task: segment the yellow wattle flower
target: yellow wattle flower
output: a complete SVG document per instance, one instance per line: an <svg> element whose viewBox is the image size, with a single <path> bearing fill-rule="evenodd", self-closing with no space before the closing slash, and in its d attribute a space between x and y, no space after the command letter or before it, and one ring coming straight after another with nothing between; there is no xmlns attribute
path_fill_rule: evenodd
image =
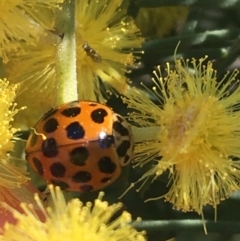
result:
<svg viewBox="0 0 240 241"><path fill-rule="evenodd" d="M86 0L81 1L76 0L76 22L77 60L77 67L78 89L79 99L96 100L96 96L101 99L100 87L98 78L101 77L107 88L116 89L120 92L124 92L127 88L127 84L124 76L127 66L134 64L134 58L131 52L133 48L140 48L143 40L132 19L126 15L126 10L119 8L121 1L117 0L88 1ZM38 42L36 46L22 45L24 51L18 54L13 53L8 64L5 66L8 78L11 83L22 83L22 89L17 101L21 105L27 105L28 109L17 116L16 125L22 128L27 128L33 125L43 113L56 104L56 100L58 89L58 79L56 79L55 63L56 51L56 47L50 44ZM94 56L85 51L83 46L86 42L88 47L92 48L92 51L96 51L95 57L99 55L101 59L100 63L95 61Z"/></svg>
<svg viewBox="0 0 240 241"><path fill-rule="evenodd" d="M126 72L126 68L134 64L135 59L133 55L133 49L140 49L143 42L143 38L141 38L140 33L132 18L126 15L127 8L126 10L122 5L122 0L100 0L87 1L76 0L76 19L77 23L76 27L77 49L77 69L79 89L83 90L79 94L79 99L96 99L96 95L101 97L99 81L97 79L99 76L106 85L114 88L122 93L126 90L127 86L124 76ZM86 44L96 52L96 55L100 57L99 61L98 61L82 47Z"/></svg>
<svg viewBox="0 0 240 241"><path fill-rule="evenodd" d="M40 241L44 240L47 241L61 240L70 241L76 241L80 240L85 241L96 241L100 240L109 241L120 241L124 240L129 241L145 241L145 233L136 231L130 224L131 220L131 215L125 211L113 219L113 217L119 210L122 206L121 203L110 205L105 201L101 201L103 193L100 193L98 199L95 200L94 204L89 202L85 205L78 199L73 199L66 204L63 194L59 187L54 187L50 184L49 188L53 204L52 207L44 208L43 205L38 196L36 196L36 201L42 213L46 220L42 221L32 208L32 206L22 203L21 207L22 207L25 213L21 213L6 205L7 209L12 211L17 220L17 225L7 223L4 228L2 239L6 241L19 241L23 240Z"/></svg>
<svg viewBox="0 0 240 241"><path fill-rule="evenodd" d="M220 201L226 199L234 191L239 190L240 176L240 121L240 104L240 88L236 86L240 83L235 78L239 71L226 75L221 81L217 81L217 74L214 70L210 61L205 65L205 57L196 62L195 58L191 61L177 60L175 64L175 70L171 70L167 64L167 76L163 78L159 67L159 72L155 71L155 78L152 79L154 87L148 91L156 100L158 104L152 102L146 93L133 88L129 92L125 101L130 108L138 110L130 115L131 120L143 127L159 126L159 133L151 140L137 143L135 149L135 166L141 166L152 161L152 168L143 175L141 180L151 178L155 180L162 175L164 171L169 171L169 191L164 195L165 199L173 204L174 208L184 211L196 211L201 214L204 205L210 204L215 208Z"/></svg>
<svg viewBox="0 0 240 241"><path fill-rule="evenodd" d="M56 50L55 46L47 45L39 42L37 46L31 46L23 45L24 51L22 54L13 56L6 66L6 70L10 83L16 83L21 82L21 90L20 94L16 97L16 101L20 106L27 105L28 108L23 112L18 113L15 119L14 124L22 129L27 129L35 124L37 120L41 117L42 113L44 113L49 109L56 104L57 91L55 77L56 79L55 66L55 60L54 55L56 54Z"/></svg>
<svg viewBox="0 0 240 241"><path fill-rule="evenodd" d="M76 0L76 38L78 91L79 99L95 100L99 97L102 101L101 89L98 78L100 77L107 88L113 90L113 88L123 93L128 88L124 75L127 71L127 67L133 65L135 60L132 53L133 48L140 48L143 40L140 36L140 32L136 27L132 19L126 15L126 9L120 8L122 0L102 0L100 1ZM19 98L23 104L30 104L38 100L43 100L40 106L46 106L46 110L51 107L57 92L58 80L56 77L55 64L56 50L54 46L38 42L36 46L28 46L24 45L24 52L11 55L10 62L6 67L9 81L16 83L23 83L22 88L27 91L22 94ZM33 96L34 101L30 101ZM57 14L61 14L60 10ZM40 116L42 111L39 111Z"/></svg>
<svg viewBox="0 0 240 241"><path fill-rule="evenodd" d="M44 23L44 27L48 26L49 27L52 23L47 24L47 23L43 21L38 13L39 10L41 10L42 17L44 14L44 10L55 9L62 0L38 0L34 1L24 0L1 0L0 3L1 14L0 17L0 30L1 28L0 37L0 56L3 60L5 62L9 61L9 57L6 55L10 51L18 51L23 50L21 47L21 43L25 42L29 44L35 44L36 40L43 34L43 31L38 31L41 29L39 25Z"/></svg>
<svg viewBox="0 0 240 241"><path fill-rule="evenodd" d="M10 84L6 79L0 79L0 97L1 95L0 102L0 200L6 199L8 195L5 189L19 188L21 184L26 183L27 179L24 175L24 171L18 167L15 166L11 157L11 152L13 151L14 147L13 137L15 132L19 130L19 129L14 128L11 124L15 116L21 109L25 109L24 107L20 108L17 108L14 102L19 86Z"/></svg>

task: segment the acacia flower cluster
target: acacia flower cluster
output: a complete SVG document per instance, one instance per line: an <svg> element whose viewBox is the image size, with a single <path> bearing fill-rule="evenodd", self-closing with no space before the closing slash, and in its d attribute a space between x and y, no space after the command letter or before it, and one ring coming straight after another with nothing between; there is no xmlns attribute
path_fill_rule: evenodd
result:
<svg viewBox="0 0 240 241"><path fill-rule="evenodd" d="M167 76L163 78L160 68L154 72L155 76L152 80L154 85L153 89L148 89L155 98L158 104L152 102L146 93L142 92L135 88L129 90L128 97L124 99L129 108L137 109L134 113L130 114L130 119L144 128L159 126L159 132L154 134L151 140L141 142L136 144L135 166L141 166L152 161L152 167L142 176L142 180L150 178L157 179L167 170L169 174L169 191L164 195L165 199L173 204L176 209L187 211L194 210L201 214L204 205L210 204L215 208L220 201L226 199L234 191L239 190L240 176L240 121L240 89L235 78L239 71L227 75L219 81L210 61L205 64L207 58L203 58L198 61L194 59L190 62L182 59L177 60L175 64L175 70L171 70L167 64Z"/></svg>
<svg viewBox="0 0 240 241"><path fill-rule="evenodd" d="M23 240L40 241L44 240L49 241L57 240L76 241L80 239L86 241L96 241L100 240L111 241L119 241L123 240L130 241L146 241L144 231L140 232L136 231L130 224L131 220L131 215L125 211L113 218L113 217L122 207L121 203L110 205L105 201L102 201L103 193L100 193L98 199L95 200L94 204L89 202L85 205L78 199L73 199L67 203L64 198L63 194L59 187L54 187L50 184L49 189L51 194L52 206L44 209L43 205L38 196L35 198L38 206L41 210L44 220L38 216L31 206L24 203L21 204L24 214L19 212L7 205L6 208L13 212L14 215L17 220L17 224L15 225L7 223L4 228L4 232L0 240L9 241L19 241Z"/></svg>
<svg viewBox="0 0 240 241"><path fill-rule="evenodd" d="M39 27L41 24L43 28L51 26L43 21L43 16L39 15L40 10L47 9L55 9L61 1L59 0L38 0L34 1L24 0L2 0L0 3L1 14L0 17L0 30L1 28L0 37L0 56L4 62L10 61L7 54L10 51L18 51L23 50L20 44L24 42L31 45L36 44L36 42L44 31L39 31Z"/></svg>
<svg viewBox="0 0 240 241"><path fill-rule="evenodd" d="M127 9L122 6L122 0L83 1L77 0L76 12L77 28L76 32L77 36L77 64L78 68L77 70L79 86L83 90L79 97L82 99L95 99L96 95L101 97L99 83L97 78L100 77L105 84L112 87L121 93L125 91L127 87L124 76L127 67L132 66L135 61L133 54L137 49L139 51L143 42L143 38L141 38L140 33L133 20L126 13ZM92 55L83 47L86 44L96 52L96 56Z"/></svg>
<svg viewBox="0 0 240 241"><path fill-rule="evenodd" d="M78 93L79 99L96 100L103 100L99 78L101 78L102 82L108 90L113 92L116 90L122 94L128 87L125 75L128 67L134 65L137 60L132 53L140 51L143 40L138 29L135 25L133 19L126 14L127 9L121 5L122 0L102 0L100 1L76 0L75 13L76 25L75 29L76 41L76 53L78 89ZM45 43L39 43L35 46L23 45L24 52L10 55L10 63L6 66L8 78L11 82L15 83L24 82L23 88L28 91L28 95L24 94L19 97L21 104L25 105L30 103L29 110L37 110L36 106L30 106L37 101L37 105L41 106L41 110L35 114L38 115L50 108L56 101L58 81L56 74L55 64L56 58L56 46ZM28 101L33 97L35 101ZM24 113L29 116L28 110ZM26 119L23 114L22 118ZM35 113L31 112L31 116Z"/></svg>
<svg viewBox="0 0 240 241"><path fill-rule="evenodd" d="M14 128L11 124L15 115L19 112L19 110L25 109L24 107L20 108L17 108L14 102L19 86L10 84L6 79L0 79L0 97L1 95L0 102L0 200L8 198L7 195L6 189L18 188L22 184L28 179L24 175L23 170L21 170L19 165L15 166L13 163L11 156L11 151L13 151L14 145L13 138L15 133L19 129Z"/></svg>
<svg viewBox="0 0 240 241"><path fill-rule="evenodd" d="M16 100L19 105L26 105L28 106L27 110L21 113L16 117L15 122L16 125L23 129L30 128L28 127L33 126L40 116L50 108L56 104L57 91L54 87L55 81L55 60L54 55L56 54L56 50L55 46L47 45L39 42L37 46L33 46L23 45L25 50L22 54L18 55L12 56L11 61L7 64L6 68L7 74L10 79L11 83L17 83L21 82L21 93L17 96Z"/></svg>

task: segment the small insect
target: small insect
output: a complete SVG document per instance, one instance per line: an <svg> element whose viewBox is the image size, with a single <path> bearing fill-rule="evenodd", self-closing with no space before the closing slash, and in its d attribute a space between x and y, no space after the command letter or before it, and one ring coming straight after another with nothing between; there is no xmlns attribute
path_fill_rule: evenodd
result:
<svg viewBox="0 0 240 241"><path fill-rule="evenodd" d="M83 47L84 50L89 57L95 62L100 63L102 60L101 54L100 56L99 53L92 48L88 43L89 42L85 42L82 47Z"/></svg>

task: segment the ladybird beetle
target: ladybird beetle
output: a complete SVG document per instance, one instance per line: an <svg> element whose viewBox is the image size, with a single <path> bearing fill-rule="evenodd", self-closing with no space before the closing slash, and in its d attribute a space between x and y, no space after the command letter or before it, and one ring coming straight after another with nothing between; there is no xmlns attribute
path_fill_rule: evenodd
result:
<svg viewBox="0 0 240 241"><path fill-rule="evenodd" d="M32 169L48 182L61 187L61 188L69 191L86 192L102 189L115 181L120 176L122 166L126 166L131 160L133 153L133 148L134 144L131 130L126 120L122 117L114 112L108 107L100 103L89 101L73 101L59 106L50 110L41 117L34 127L26 143L26 158Z"/></svg>

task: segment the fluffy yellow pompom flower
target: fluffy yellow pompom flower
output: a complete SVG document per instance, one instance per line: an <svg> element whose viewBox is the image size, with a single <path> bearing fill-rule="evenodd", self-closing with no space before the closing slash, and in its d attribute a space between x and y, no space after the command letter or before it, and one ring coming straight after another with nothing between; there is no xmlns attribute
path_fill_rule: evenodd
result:
<svg viewBox="0 0 240 241"><path fill-rule="evenodd" d="M144 232L138 232L130 225L131 219L131 214L124 212L113 219L113 217L122 206L121 204L116 204L110 205L106 202L101 200L103 193L100 193L99 198L95 200L94 204L90 203L90 202L85 205L77 199L73 199L67 203L59 187L54 188L51 184L49 188L51 194L53 205L51 208L44 208L38 196L35 197L38 205L46 219L45 221L41 221L39 217L32 208L32 205L21 204L25 214L20 213L8 206L6 207L11 210L18 221L16 225L8 224L5 225L3 236L3 240L19 241L23 240L40 241L44 240L47 241L61 240L70 241L97 241L101 240L108 241L145 241Z"/></svg>
<svg viewBox="0 0 240 241"><path fill-rule="evenodd" d="M159 132L154 134L151 140L141 142L136 145L135 150L136 154L135 159L137 166L141 166L149 162L153 162L152 168L142 176L142 180L150 178L157 179L164 171L169 170L169 191L164 195L165 199L173 204L175 208L185 211L194 210L201 214L204 205L210 204L215 208L220 201L226 199L234 191L239 190L240 176L240 161L232 158L240 159L240 103L240 94L239 81L235 81L236 71L232 75L228 74L218 83L216 71L213 70L211 61L204 65L205 58L198 61L194 59L190 62L181 60L176 60L176 70L172 71L167 67L167 77L162 77L160 69L154 73L156 78L152 79L154 86L148 93L157 98L159 104L153 103L145 93L133 88L129 91L128 96L125 100L129 107L138 110L130 115L131 120L145 128L159 126Z"/></svg>
<svg viewBox="0 0 240 241"><path fill-rule="evenodd" d="M55 61L54 56L56 52L56 48L53 46L49 46L40 42L37 47L35 46L29 46L23 45L25 50L22 54L14 56L8 64L6 69L8 77L11 83L16 83L21 82L21 93L17 96L16 101L20 106L27 105L28 107L25 111L21 112L16 116L14 124L22 129L26 129L34 125L41 115L49 109L56 104L57 93L55 77L56 77L55 70Z"/></svg>
<svg viewBox="0 0 240 241"><path fill-rule="evenodd" d="M19 187L22 183L26 182L27 178L22 174L20 169L14 166L11 160L10 152L13 151L14 145L12 138L14 134L18 129L13 128L11 124L13 117L17 114L19 110L23 109L25 108L17 109L16 104L13 102L16 96L17 88L18 90L18 85L11 85L6 79L0 80L0 94L1 98L0 99L0 199L6 198L6 189Z"/></svg>
<svg viewBox="0 0 240 241"><path fill-rule="evenodd" d="M101 99L100 87L98 77L100 77L105 84L112 87L123 93L127 86L124 75L128 66L134 65L133 49L140 49L143 41L139 31L130 17L126 15L126 9L121 4L122 0L103 0L99 1L95 0L91 1L85 0L76 0L75 12L76 24L75 32L76 36L76 46L78 90L79 99L96 100L97 96ZM13 54L10 58L10 63L7 67L8 79L14 83L24 82L23 88L28 88L28 97L34 96L34 103L36 99L36 93L40 93L40 97L47 103L53 103L52 99L56 96L58 81L56 77L55 64L56 51L55 46L39 43L38 42L37 46L31 47L24 45L24 53ZM57 13L61 15L61 10Z"/></svg>
<svg viewBox="0 0 240 241"><path fill-rule="evenodd" d="M0 3L1 14L0 15L0 30L1 28L0 37L0 57L2 57L4 62L7 62L8 60L7 52L11 50L16 51L20 49L20 43L25 42L29 44L33 44L43 33L41 30L39 33L39 21L42 22L38 15L38 10L42 10L52 8L56 8L58 3L63 1L57 0L37 0L33 1L25 0L1 0Z"/></svg>
<svg viewBox="0 0 240 241"><path fill-rule="evenodd" d="M85 0L76 0L76 17L77 23L76 27L77 43L77 71L79 84L79 88L82 90L80 94L80 99L96 99L96 94L100 95L99 90L100 88L97 79L99 77L108 85L115 88L122 94L127 86L123 76L126 71L126 67L133 65L134 61L132 50L141 48L143 40L140 36L140 33L133 21L130 17L126 15L126 10L122 5L122 0L95 0L91 1Z"/></svg>

